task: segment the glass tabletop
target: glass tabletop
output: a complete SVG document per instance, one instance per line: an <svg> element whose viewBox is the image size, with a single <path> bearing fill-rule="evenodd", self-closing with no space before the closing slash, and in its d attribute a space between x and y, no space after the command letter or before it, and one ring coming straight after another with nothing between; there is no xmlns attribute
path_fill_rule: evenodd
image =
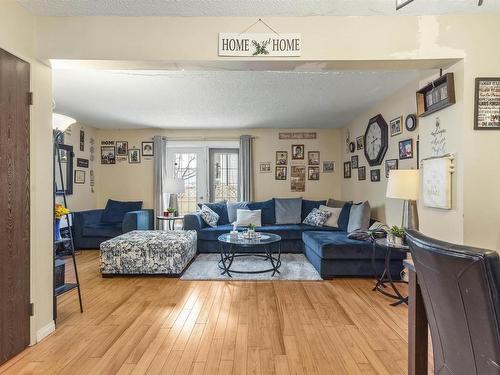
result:
<svg viewBox="0 0 500 375"><path fill-rule="evenodd" d="M230 244L233 244L243 246L247 246L264 245L273 243L277 242L281 240L280 236L275 234L262 232L256 232L260 235L259 237L250 239L243 237L243 232L239 232L237 238L236 236L232 237L230 233L223 234L218 237L218 241Z"/></svg>
<svg viewBox="0 0 500 375"><path fill-rule="evenodd" d="M404 251L409 251L409 246L405 244L401 245L394 244L387 241L387 238L380 238L376 240L375 241L376 245L384 247L389 247L392 249L394 249Z"/></svg>

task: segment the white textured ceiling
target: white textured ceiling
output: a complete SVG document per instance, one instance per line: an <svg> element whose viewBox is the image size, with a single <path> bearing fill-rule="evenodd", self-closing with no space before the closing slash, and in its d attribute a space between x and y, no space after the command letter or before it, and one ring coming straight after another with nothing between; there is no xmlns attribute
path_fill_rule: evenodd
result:
<svg viewBox="0 0 500 375"><path fill-rule="evenodd" d="M70 0L16 0L35 14L50 16L257 16L306 16L325 15L348 16L383 15L393 15L397 14L410 15L487 12L500 11L500 0L485 0L482 7L477 6L479 0L415 0L398 12L395 11L395 0Z"/></svg>
<svg viewBox="0 0 500 375"><path fill-rule="evenodd" d="M215 128L325 128L342 127L356 116L417 77L417 71L331 71L327 72L265 71L198 71L53 69L53 86L57 112L71 116L83 123L102 128L141 128L145 127L210 129Z"/></svg>

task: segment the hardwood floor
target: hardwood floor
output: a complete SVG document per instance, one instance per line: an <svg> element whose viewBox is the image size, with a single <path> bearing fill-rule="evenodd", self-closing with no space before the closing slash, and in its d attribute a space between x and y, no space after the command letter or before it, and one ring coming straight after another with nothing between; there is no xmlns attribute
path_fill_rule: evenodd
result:
<svg viewBox="0 0 500 375"><path fill-rule="evenodd" d="M98 269L98 251L88 251L78 255L85 312L80 315L76 292L72 292L59 298L59 318L56 332L37 345L28 349L0 368L0 374L232 374L407 374L407 306L391 307L388 299L372 291L373 281L368 279L338 279L331 281L287 282L182 281L178 279L159 277L135 277L101 278Z"/></svg>

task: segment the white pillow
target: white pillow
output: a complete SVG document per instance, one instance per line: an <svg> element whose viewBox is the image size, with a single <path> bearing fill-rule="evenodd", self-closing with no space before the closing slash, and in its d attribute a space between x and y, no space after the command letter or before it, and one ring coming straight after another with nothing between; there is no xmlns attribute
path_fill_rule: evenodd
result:
<svg viewBox="0 0 500 375"><path fill-rule="evenodd" d="M259 210L237 209L237 219L235 224L238 226L247 226L251 224L253 224L256 226L260 227L261 225L261 210Z"/></svg>
<svg viewBox="0 0 500 375"><path fill-rule="evenodd" d="M338 226L338 221L342 208L338 208L330 207L324 205L320 205L319 208L321 211L325 211L330 213L330 215L328 219L324 224L324 226L333 227L337 228Z"/></svg>

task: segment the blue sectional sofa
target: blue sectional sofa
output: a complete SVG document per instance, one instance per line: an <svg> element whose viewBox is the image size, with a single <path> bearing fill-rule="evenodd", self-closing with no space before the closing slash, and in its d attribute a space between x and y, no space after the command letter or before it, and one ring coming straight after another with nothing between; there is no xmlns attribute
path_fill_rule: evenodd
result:
<svg viewBox="0 0 500 375"><path fill-rule="evenodd" d="M152 230L154 226L154 217L153 210L149 209L141 209L143 202L121 202L110 200L109 199L105 209L99 209L76 212L72 213L72 232L75 249L98 249L102 242L134 230Z"/></svg>
<svg viewBox="0 0 500 375"><path fill-rule="evenodd" d="M272 222L274 218L274 199L267 201L248 204L250 209L261 209L263 225L255 230L257 231L274 233L282 236L281 249L282 253L303 253L324 279L347 276L372 277L374 272L371 261L373 249L371 241L349 240L347 230L350 211L352 204L347 202L343 207L339 219L339 228L310 226L305 224L286 224L278 225ZM214 253L219 251L218 236L232 230L232 226L229 222L227 212L224 212L224 204L210 207L219 214L220 218L217 227L209 227L197 212L184 216L184 230L196 230L198 235L198 253ZM402 261L405 255L398 253L393 253L392 260L390 267L393 278L398 279L403 268ZM326 201L318 201L302 200L302 221L312 209L326 204ZM378 248L375 253L375 267L378 274L384 270L385 250Z"/></svg>

